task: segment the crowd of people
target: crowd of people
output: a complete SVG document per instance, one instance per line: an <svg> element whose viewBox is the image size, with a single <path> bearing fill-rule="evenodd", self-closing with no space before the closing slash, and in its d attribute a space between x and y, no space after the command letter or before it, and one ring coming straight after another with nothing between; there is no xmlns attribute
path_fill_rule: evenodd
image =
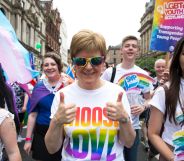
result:
<svg viewBox="0 0 184 161"><path fill-rule="evenodd" d="M5 153L10 161L21 161L21 155L17 143L18 136L21 135L21 131L26 113L28 114L27 128L24 149L28 155L32 154L32 158L36 161L72 161L77 160L84 161L99 160L103 161L107 160L120 161L138 161L138 148L141 140L140 133L140 117L144 119L143 134L146 148L152 150L152 148L160 154L159 161L173 161L178 157L175 152L178 148L173 145L173 134L184 129L184 38L181 38L176 45L173 55L170 61L163 59L156 60L154 67L156 74L156 78L151 78L148 72L135 64L137 55L140 51L138 39L134 36L126 36L122 41L120 50L122 57L122 62L117 65L109 65L106 62L106 43L104 38L101 34L88 30L81 30L73 36L70 48L70 53L75 73L75 80L72 80L68 75L63 72L60 58L55 52L49 52L44 55L41 68L45 76L37 82L32 92L28 89L27 85L23 85L18 82L12 82L12 84L8 84L5 78L2 67L0 67L0 155L2 161Z"/></svg>

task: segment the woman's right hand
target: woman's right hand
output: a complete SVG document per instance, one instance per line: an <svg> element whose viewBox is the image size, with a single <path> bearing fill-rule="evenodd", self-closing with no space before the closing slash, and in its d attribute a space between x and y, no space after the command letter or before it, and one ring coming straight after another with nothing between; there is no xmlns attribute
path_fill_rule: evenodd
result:
<svg viewBox="0 0 184 161"><path fill-rule="evenodd" d="M25 152L29 155L31 150L32 143L30 142L25 142L24 147Z"/></svg>
<svg viewBox="0 0 184 161"><path fill-rule="evenodd" d="M66 105L64 102L64 94L62 93L60 93L60 101L58 109L56 113L53 118L54 118L54 119L57 123L57 124L61 125L65 124L69 124L75 119L76 115L77 108L75 104L70 104Z"/></svg>

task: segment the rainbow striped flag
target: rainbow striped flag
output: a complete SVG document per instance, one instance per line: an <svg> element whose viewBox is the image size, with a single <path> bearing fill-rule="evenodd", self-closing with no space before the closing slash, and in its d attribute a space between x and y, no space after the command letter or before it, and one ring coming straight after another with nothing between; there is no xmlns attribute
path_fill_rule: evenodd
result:
<svg viewBox="0 0 184 161"><path fill-rule="evenodd" d="M0 62L5 72L5 76L7 76L8 83L9 82L17 82L15 81L22 83L22 84L30 82L31 80L39 75L39 72L32 69L31 66L29 55L29 53L21 44L17 38L16 34L12 26L9 21L4 14L0 11L0 43L1 41L0 48Z"/></svg>

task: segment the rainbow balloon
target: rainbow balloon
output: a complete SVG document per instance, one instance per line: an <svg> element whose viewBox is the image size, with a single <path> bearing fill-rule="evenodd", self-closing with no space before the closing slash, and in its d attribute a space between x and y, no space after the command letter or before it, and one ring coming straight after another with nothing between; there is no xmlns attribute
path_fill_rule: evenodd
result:
<svg viewBox="0 0 184 161"><path fill-rule="evenodd" d="M175 148L174 152L175 156L175 161L179 161L184 160L184 130L179 130L181 131L176 131L178 132L174 133L173 138L173 144Z"/></svg>
<svg viewBox="0 0 184 161"><path fill-rule="evenodd" d="M132 90L136 90L140 91L138 90L143 89L149 87L155 80L151 77L145 74L140 73L136 72L131 72L133 73L129 73L124 75L119 79L118 84L122 87L123 87L125 91Z"/></svg>

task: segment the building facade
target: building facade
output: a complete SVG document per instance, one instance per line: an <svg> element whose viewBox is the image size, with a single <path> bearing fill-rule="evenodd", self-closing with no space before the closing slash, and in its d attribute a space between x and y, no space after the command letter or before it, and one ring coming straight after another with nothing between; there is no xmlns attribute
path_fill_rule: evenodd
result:
<svg viewBox="0 0 184 161"><path fill-rule="evenodd" d="M153 19L154 9L155 0L150 0L150 2L147 2L145 6L145 12L141 18L141 26L139 30L138 30L140 33L141 40L140 41L140 56L149 56L151 53L151 56L153 52L149 50L151 36L152 28Z"/></svg>
<svg viewBox="0 0 184 161"><path fill-rule="evenodd" d="M111 67L111 65L114 66L120 63L121 63L122 59L121 52L120 51L121 45L116 45L118 46L109 46L108 49L107 54L106 61Z"/></svg>
<svg viewBox="0 0 184 161"><path fill-rule="evenodd" d="M50 52L53 51L59 55L60 56L61 56L60 52L60 48L62 41L60 35L60 29L62 21L59 11L57 9L53 9L53 0L40 0L40 4L45 12L46 24L46 52Z"/></svg>
<svg viewBox="0 0 184 161"><path fill-rule="evenodd" d="M60 49L61 57L63 65L63 71L66 71L69 64L68 61L68 54L67 39L67 32L66 25L64 21L64 19L62 19L62 23L60 29L60 33L62 42L61 45Z"/></svg>
<svg viewBox="0 0 184 161"><path fill-rule="evenodd" d="M67 33L66 26L64 21L61 17L60 13L59 13L58 9L53 9L53 0L40 0L40 3L43 9L45 10L46 14L46 52L53 51L57 53L61 58L63 66L63 71L66 71L68 64L67 59L68 61L67 37Z"/></svg>
<svg viewBox="0 0 184 161"><path fill-rule="evenodd" d="M0 8L4 13L9 20L13 27L16 33L17 37L23 46L33 55L34 59L35 68L40 71L41 59L45 52L45 45L46 41L45 37L46 37L45 31L46 23L44 14L40 6L38 1L34 0L0 0ZM40 44L40 48L36 48L36 44Z"/></svg>

